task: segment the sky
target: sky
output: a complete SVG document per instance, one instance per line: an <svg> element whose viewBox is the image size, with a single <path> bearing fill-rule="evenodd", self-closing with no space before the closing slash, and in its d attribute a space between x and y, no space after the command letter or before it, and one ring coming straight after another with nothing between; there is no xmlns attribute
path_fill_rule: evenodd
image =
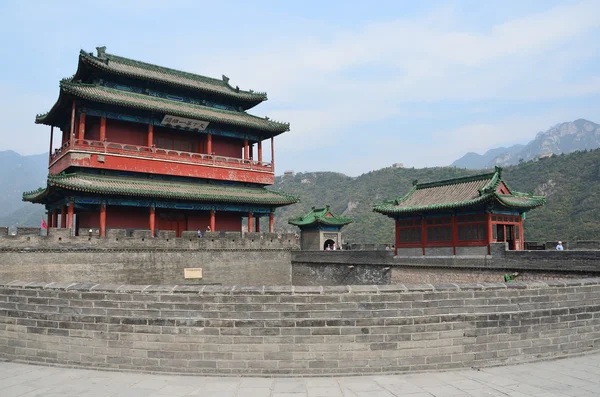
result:
<svg viewBox="0 0 600 397"><path fill-rule="evenodd" d="M527 142L557 123L584 118L600 124L600 1L554 1L550 0L492 1L274 1L126 0L80 1L4 0L0 2L0 117L4 122L0 128L0 150L12 150L26 156L49 151L49 127L34 124L35 114L48 112L58 97L60 79L75 74L80 48L93 53L96 46L106 46L109 53L216 78L227 75L233 86L267 92L269 100L248 111L253 114L291 123L291 130L275 139L276 175L288 170L296 172L333 171L355 176L398 163L417 168L448 165L469 151L480 153L492 148Z"/></svg>

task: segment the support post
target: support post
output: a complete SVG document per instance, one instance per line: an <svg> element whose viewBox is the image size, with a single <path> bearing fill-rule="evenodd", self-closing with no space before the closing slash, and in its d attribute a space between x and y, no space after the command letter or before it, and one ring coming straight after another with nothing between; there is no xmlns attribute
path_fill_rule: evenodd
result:
<svg viewBox="0 0 600 397"><path fill-rule="evenodd" d="M75 100L73 100L72 105L71 117L71 121L69 135L69 147L73 147L75 136L75 122L76 104Z"/></svg>
<svg viewBox="0 0 600 397"><path fill-rule="evenodd" d="M48 230L53 227L54 227L52 223L52 215L51 211L48 211L47 214L47 228Z"/></svg>
<svg viewBox="0 0 600 397"><path fill-rule="evenodd" d="M456 249L458 242L458 233L457 218L455 214L451 214L451 225L452 229L451 231L453 250L453 255L456 255Z"/></svg>
<svg viewBox="0 0 600 397"><path fill-rule="evenodd" d="M60 227L62 228L66 228L67 211L67 207L65 206L64 205L61 209L61 222Z"/></svg>
<svg viewBox="0 0 600 397"><path fill-rule="evenodd" d="M79 117L79 125L78 136L78 140L81 141L85 139L85 125L86 115L85 113L81 113Z"/></svg>
<svg viewBox="0 0 600 397"><path fill-rule="evenodd" d="M207 138L206 145L207 154L212 155L212 134L207 134Z"/></svg>
<svg viewBox="0 0 600 397"><path fill-rule="evenodd" d="M274 212L270 212L269 215L269 233L273 233L274 231Z"/></svg>
<svg viewBox="0 0 600 397"><path fill-rule="evenodd" d="M151 231L153 237L155 237L155 207L153 206L150 207L149 218L149 227Z"/></svg>
<svg viewBox="0 0 600 397"><path fill-rule="evenodd" d="M57 210L55 209L53 210L52 211L52 227L57 228L58 226L58 217Z"/></svg>
<svg viewBox="0 0 600 397"><path fill-rule="evenodd" d="M274 137L271 137L271 168L274 172L275 163L274 154Z"/></svg>
<svg viewBox="0 0 600 397"><path fill-rule="evenodd" d="M262 141L259 141L258 144L258 162L262 164Z"/></svg>
<svg viewBox="0 0 600 397"><path fill-rule="evenodd" d="M427 226L426 219L424 216L421 220L421 237L422 255L426 256L425 255L426 253L427 235Z"/></svg>
<svg viewBox="0 0 600 397"><path fill-rule="evenodd" d="M100 221L99 236L101 237L105 237L106 231L106 205L107 204L103 203L100 206Z"/></svg>
<svg viewBox="0 0 600 397"><path fill-rule="evenodd" d="M68 207L68 214L67 227L72 230L73 229L74 213L74 202L69 202Z"/></svg>
<svg viewBox="0 0 600 397"><path fill-rule="evenodd" d="M493 236L492 214L488 212L486 219L487 240L488 244L488 255L491 254L491 243L493 238Z"/></svg>
<svg viewBox="0 0 600 397"><path fill-rule="evenodd" d="M215 223L216 225L215 218L215 210L211 210L210 213L210 222L209 227L210 225L210 230L214 232L215 231Z"/></svg>
<svg viewBox="0 0 600 397"><path fill-rule="evenodd" d="M248 232L253 232L253 214L252 212L248 212Z"/></svg>
<svg viewBox="0 0 600 397"><path fill-rule="evenodd" d="M53 130L54 126L51 126L50 140L49 149L49 164L51 161L52 157L53 139Z"/></svg>
<svg viewBox="0 0 600 397"><path fill-rule="evenodd" d="M394 255L398 255L398 247L400 243L400 220L396 219L395 224L395 246Z"/></svg>
<svg viewBox="0 0 600 397"><path fill-rule="evenodd" d="M244 160L248 160L249 158L249 151L248 140L246 139L244 139L244 151L243 158Z"/></svg>
<svg viewBox="0 0 600 397"><path fill-rule="evenodd" d="M255 222L255 230L256 232L260 232L260 217L256 217Z"/></svg>
<svg viewBox="0 0 600 397"><path fill-rule="evenodd" d="M153 125L149 123L148 128L147 145L148 147L152 147L153 143Z"/></svg>
<svg viewBox="0 0 600 397"><path fill-rule="evenodd" d="M100 134L99 138L103 143L106 138L106 117L104 116L102 116L100 122Z"/></svg>

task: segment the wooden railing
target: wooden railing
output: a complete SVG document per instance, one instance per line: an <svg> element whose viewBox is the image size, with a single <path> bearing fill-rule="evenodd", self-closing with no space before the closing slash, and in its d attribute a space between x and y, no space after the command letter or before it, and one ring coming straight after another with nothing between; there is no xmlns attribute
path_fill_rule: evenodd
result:
<svg viewBox="0 0 600 397"><path fill-rule="evenodd" d="M76 139L73 149L76 149L100 153L115 154L119 154L136 157L146 158L161 159L208 165L225 166L229 166L260 171L273 171L271 162L262 162L212 154L206 154L167 149L161 148L111 142L82 139ZM70 141L66 141L61 147L55 149L51 156L50 165L51 165L71 149Z"/></svg>

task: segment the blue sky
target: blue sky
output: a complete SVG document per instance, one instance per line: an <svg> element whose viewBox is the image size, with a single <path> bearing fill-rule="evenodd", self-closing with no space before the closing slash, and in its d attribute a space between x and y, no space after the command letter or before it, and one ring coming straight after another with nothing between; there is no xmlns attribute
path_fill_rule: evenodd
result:
<svg viewBox="0 0 600 397"><path fill-rule="evenodd" d="M526 142L556 123L583 118L600 123L600 1L340 1L273 2L114 0L51 1L5 0L0 3L0 43L2 61L0 65L0 116L4 122L0 132L0 150L12 150L25 155L48 151L49 127L34 125L34 115L48 111L58 97L58 81L75 73L79 49L94 51L96 46L105 45L110 53L213 77L229 76L231 85L267 92L270 100L249 111L253 114L291 123L291 131L275 139L277 172L335 171L354 176L399 162L416 167L447 165L469 151L482 152L490 148Z"/></svg>

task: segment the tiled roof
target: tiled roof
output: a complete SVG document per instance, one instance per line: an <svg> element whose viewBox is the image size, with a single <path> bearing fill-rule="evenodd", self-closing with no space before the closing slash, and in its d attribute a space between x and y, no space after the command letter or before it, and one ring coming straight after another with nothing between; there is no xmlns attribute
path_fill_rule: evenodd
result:
<svg viewBox="0 0 600 397"><path fill-rule="evenodd" d="M296 197L262 188L240 187L201 183L168 181L129 177L97 175L82 173L74 173L70 174L49 175L47 187L23 194L23 201L40 202L48 194L50 189L60 188L72 191L115 196L129 196L173 200L231 203L262 204L275 206L292 204L299 201Z"/></svg>
<svg viewBox="0 0 600 397"><path fill-rule="evenodd" d="M503 181L501 177L501 168L497 167L495 172L486 174L422 184L414 184L413 188L404 196L395 200L391 200L374 206L374 211L385 214L393 214L423 212L435 210L461 208L492 201L496 201L507 207L522 209L531 209L545 204L545 197L515 192L508 194L499 194L497 188Z"/></svg>
<svg viewBox="0 0 600 397"><path fill-rule="evenodd" d="M272 121L266 118L260 118L241 111L240 112L224 110L183 102L179 102L107 87L94 84L75 83L68 80L64 80L60 82L61 92L67 93L76 97L103 103L168 114L213 122L217 122L277 133L281 133L289 130L289 124ZM36 123L43 124L50 112L36 117Z"/></svg>
<svg viewBox="0 0 600 397"><path fill-rule="evenodd" d="M119 75L156 81L168 84L226 96L240 100L254 102L258 103L267 99L267 94L263 92L244 91L229 85L229 80L225 75L221 80L176 70L130 59L106 53L104 47L98 47L98 56L95 56L82 50L80 53L80 61L89 65L107 72Z"/></svg>
<svg viewBox="0 0 600 397"><path fill-rule="evenodd" d="M287 223L297 226L306 226L314 224L320 224L334 226L343 226L353 222L353 219L348 217L333 214L330 210L329 205L324 208L317 209L313 207L311 211L307 215L289 219Z"/></svg>

